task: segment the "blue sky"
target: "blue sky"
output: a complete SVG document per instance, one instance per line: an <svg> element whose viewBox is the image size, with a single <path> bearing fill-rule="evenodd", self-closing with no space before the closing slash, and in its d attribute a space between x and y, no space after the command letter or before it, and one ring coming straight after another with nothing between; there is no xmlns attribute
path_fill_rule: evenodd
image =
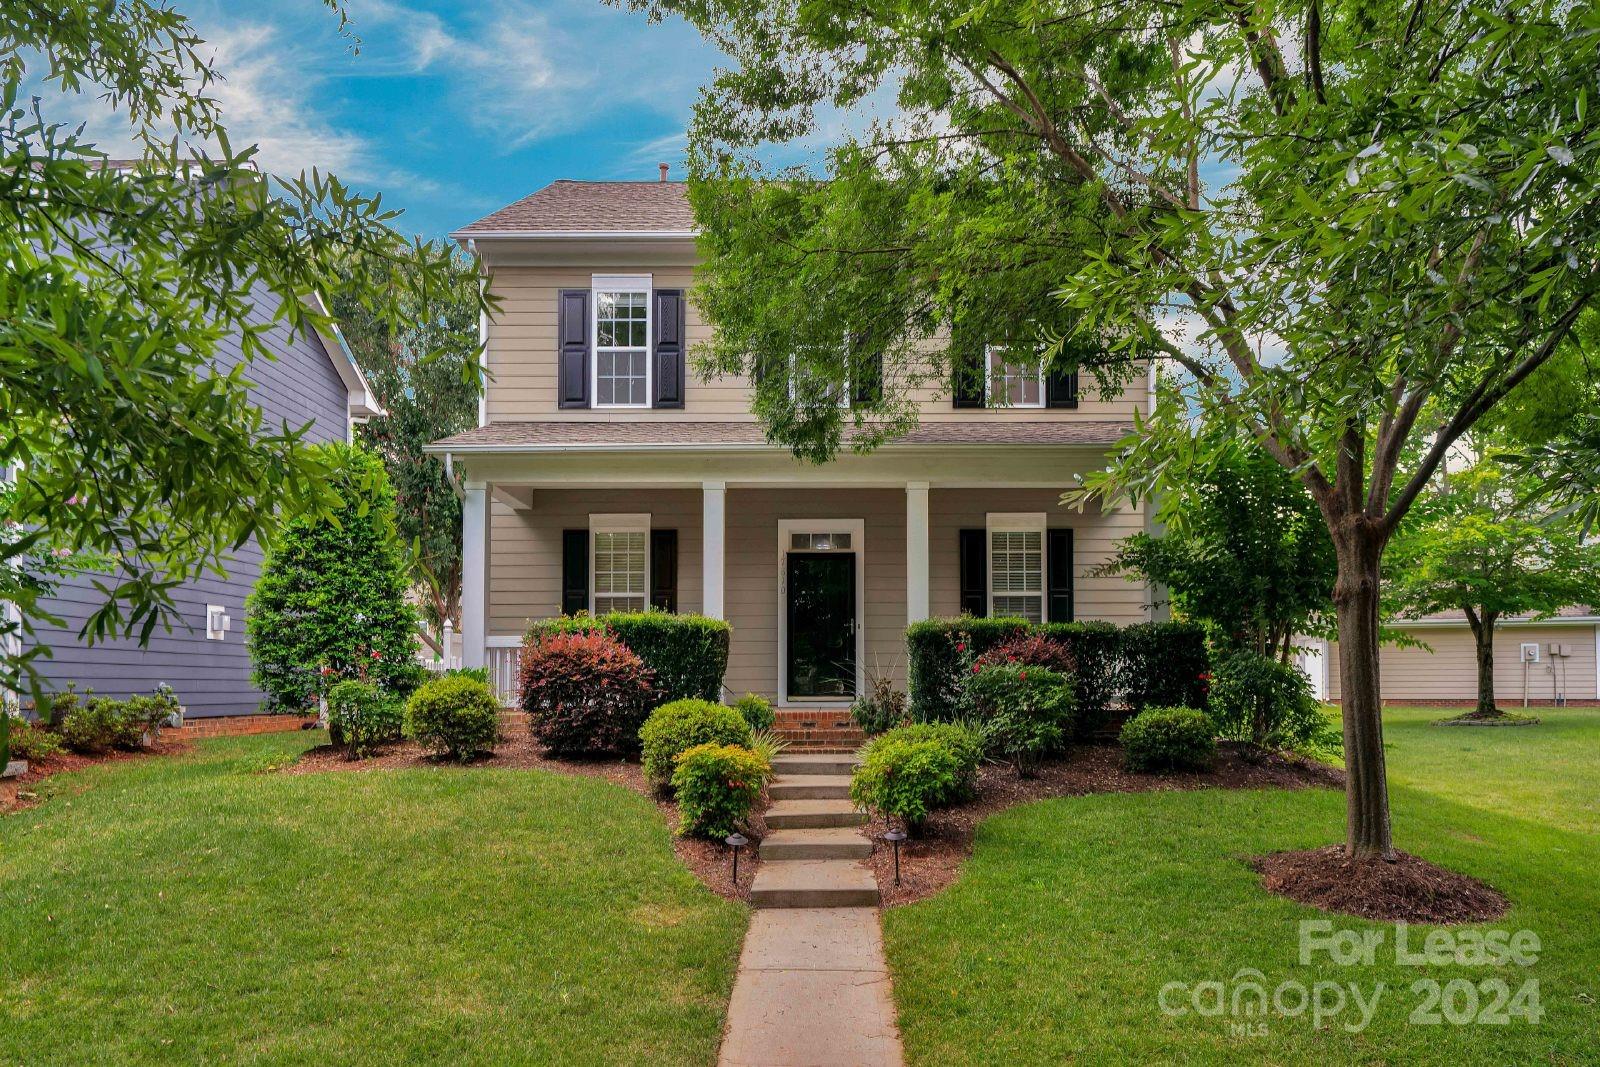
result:
<svg viewBox="0 0 1600 1067"><path fill-rule="evenodd" d="M425 3L412 0L347 0L351 25L345 37L321 0L174 0L210 43L216 66L228 79L216 89L234 144L259 143L265 169L293 173L319 165L364 191L383 191L386 204L406 209L400 228L436 238L558 178L654 179L658 160L671 163L673 177L683 177L684 132L696 94L722 57L681 20L649 25L644 17L590 0L493 0ZM115 155L121 132L91 100L69 102L62 117L84 117Z"/></svg>

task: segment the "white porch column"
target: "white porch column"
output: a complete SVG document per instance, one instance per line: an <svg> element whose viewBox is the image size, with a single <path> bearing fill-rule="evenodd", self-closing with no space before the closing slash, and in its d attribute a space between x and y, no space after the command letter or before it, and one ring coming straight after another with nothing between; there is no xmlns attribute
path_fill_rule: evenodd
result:
<svg viewBox="0 0 1600 1067"><path fill-rule="evenodd" d="M702 613L708 617L722 619L725 615L724 583L725 565L725 533L726 483L719 481L702 482L703 508L702 536L703 552L703 596Z"/></svg>
<svg viewBox="0 0 1600 1067"><path fill-rule="evenodd" d="M906 580L907 622L913 623L930 618L929 571L929 524L930 520L929 487L928 482L909 482L906 486Z"/></svg>
<svg viewBox="0 0 1600 1067"><path fill-rule="evenodd" d="M468 480L465 484L463 508L463 543L461 604L462 626L462 666L470 668L486 666L488 539L488 488L485 482Z"/></svg>

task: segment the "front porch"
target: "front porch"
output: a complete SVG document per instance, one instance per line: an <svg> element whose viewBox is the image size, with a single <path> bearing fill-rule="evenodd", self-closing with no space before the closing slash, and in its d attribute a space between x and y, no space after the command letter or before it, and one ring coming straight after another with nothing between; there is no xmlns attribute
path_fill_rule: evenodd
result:
<svg viewBox="0 0 1600 1067"><path fill-rule="evenodd" d="M1101 462L1102 448L988 446L888 449L869 455L846 455L824 466L802 464L774 447L453 453L451 462L466 467L462 661L490 667L503 698L514 695L516 651L528 621L578 611L661 609L723 617L733 626L726 694L761 693L785 708L842 708L881 676L905 686L904 627L924 618L972 613L1137 622L1150 618L1149 594L1138 584L1088 573L1110 555L1117 541L1145 527L1139 508L1068 510L1059 505L1060 492Z"/></svg>

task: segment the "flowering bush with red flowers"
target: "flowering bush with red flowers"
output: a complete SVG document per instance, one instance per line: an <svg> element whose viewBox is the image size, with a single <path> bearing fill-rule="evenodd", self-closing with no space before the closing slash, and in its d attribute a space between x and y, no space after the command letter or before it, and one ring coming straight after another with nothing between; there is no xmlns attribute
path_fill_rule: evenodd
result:
<svg viewBox="0 0 1600 1067"><path fill-rule="evenodd" d="M1067 676L1048 668L1012 663L976 665L966 687L972 708L983 734L987 753L1011 762L1021 778L1034 776L1042 759L1063 749L1071 733L1074 708L1072 684Z"/></svg>
<svg viewBox="0 0 1600 1067"><path fill-rule="evenodd" d="M983 667L998 665L1025 665L1043 667L1056 673L1070 677L1075 674L1076 666L1071 650L1062 642L1036 632L1015 634L976 658L976 665Z"/></svg>
<svg viewBox="0 0 1600 1067"><path fill-rule="evenodd" d="M553 752L573 754L630 752L638 749L639 730L646 719L654 691L654 676L639 657L605 631L555 633L529 640L521 652L521 703L530 716L530 726L535 739Z"/></svg>

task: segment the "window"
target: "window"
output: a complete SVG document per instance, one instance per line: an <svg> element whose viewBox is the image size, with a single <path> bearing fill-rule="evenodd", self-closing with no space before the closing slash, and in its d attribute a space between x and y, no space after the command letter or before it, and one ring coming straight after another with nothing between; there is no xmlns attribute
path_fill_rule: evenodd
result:
<svg viewBox="0 0 1600 1067"><path fill-rule="evenodd" d="M986 350L987 367L986 382L986 407L1008 407L1041 408L1045 406L1045 392L1042 360L1036 355L1028 355L997 346L988 346Z"/></svg>
<svg viewBox="0 0 1600 1067"><path fill-rule="evenodd" d="M797 354L790 352L788 385L790 401L812 401L814 393L817 399L831 400L844 410L852 407L852 394L848 366L842 384L818 379L814 384L808 369L802 369Z"/></svg>
<svg viewBox="0 0 1600 1067"><path fill-rule="evenodd" d="M650 366L649 349L651 286L649 278L615 278L595 277L594 282L594 395L596 407L648 407L650 403Z"/></svg>
<svg viewBox="0 0 1600 1067"><path fill-rule="evenodd" d="M992 514L988 516L989 570L989 613L991 617L1007 616L1023 618L1036 623L1045 621L1045 515L1041 514Z"/></svg>
<svg viewBox="0 0 1600 1067"><path fill-rule="evenodd" d="M596 615L614 611L644 611L648 604L650 515L594 515L590 516L591 544L591 612Z"/></svg>

